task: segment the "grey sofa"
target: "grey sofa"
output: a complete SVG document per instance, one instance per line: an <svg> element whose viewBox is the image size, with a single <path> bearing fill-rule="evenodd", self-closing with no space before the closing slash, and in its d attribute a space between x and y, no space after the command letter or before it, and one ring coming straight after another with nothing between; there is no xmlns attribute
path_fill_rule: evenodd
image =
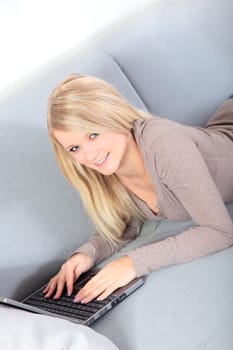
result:
<svg viewBox="0 0 233 350"><path fill-rule="evenodd" d="M74 49L18 84L9 94L1 97L0 107L1 211L0 295L20 299L46 281L56 272L69 253L89 238L94 229L83 208L78 195L64 180L56 163L52 148L49 142L46 126L46 115L48 95L59 81L72 73L78 73L93 75L111 82L135 106L189 125L203 125L223 100L233 92L233 0L159 0L142 13L111 27L108 33L100 33L83 46ZM233 247L225 250L192 262L162 269L147 276L145 285L95 324L92 328L111 339L122 350L218 350L233 350ZM156 222L148 221L141 235L120 253L179 232L193 223ZM228 208L233 218L233 204L229 204Z"/></svg>

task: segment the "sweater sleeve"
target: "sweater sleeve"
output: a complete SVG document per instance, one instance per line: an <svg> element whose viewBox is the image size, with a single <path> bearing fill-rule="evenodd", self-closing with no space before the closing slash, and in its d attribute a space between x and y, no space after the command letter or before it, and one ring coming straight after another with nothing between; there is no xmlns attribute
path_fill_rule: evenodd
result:
<svg viewBox="0 0 233 350"><path fill-rule="evenodd" d="M127 225L122 235L123 241L122 243L113 242L97 233L92 236L89 241L80 246L77 250L70 254L72 255L78 253L82 253L91 257L92 261L92 266L96 265L105 259L111 256L118 251L124 246L135 238L139 231L139 223L136 218L132 218L130 222Z"/></svg>
<svg viewBox="0 0 233 350"><path fill-rule="evenodd" d="M155 148L155 144L150 146L149 154L152 154L151 162L157 167L160 178L164 184L175 195L194 221L196 225L181 233L174 237L170 237L162 241L141 247L126 254L133 260L138 277L149 273L154 270L167 266L187 262L199 258L230 246L233 244L233 223L217 188L210 174L207 166L195 142L184 135L169 135L169 133L156 142L159 144L159 151L152 153Z"/></svg>

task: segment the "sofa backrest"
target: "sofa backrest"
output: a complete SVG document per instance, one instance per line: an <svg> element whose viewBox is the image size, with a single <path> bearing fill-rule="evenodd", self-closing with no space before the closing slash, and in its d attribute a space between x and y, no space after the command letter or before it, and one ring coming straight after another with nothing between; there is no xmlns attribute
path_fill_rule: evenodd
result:
<svg viewBox="0 0 233 350"><path fill-rule="evenodd" d="M73 73L94 75L110 82L133 104L139 108L191 125L203 125L219 103L233 92L233 43L232 39L233 25L232 17L233 5L232 0L198 0L190 2L186 0L160 0L140 14L111 28L107 33L101 33L88 42L84 48L77 47L18 84L9 96L1 96L0 107L0 145L1 173L0 177L1 197L1 214L0 295L21 298L53 274L71 251L88 239L94 229L83 208L78 195L64 180L58 168L48 137L46 125L46 116L48 95L60 80Z"/></svg>

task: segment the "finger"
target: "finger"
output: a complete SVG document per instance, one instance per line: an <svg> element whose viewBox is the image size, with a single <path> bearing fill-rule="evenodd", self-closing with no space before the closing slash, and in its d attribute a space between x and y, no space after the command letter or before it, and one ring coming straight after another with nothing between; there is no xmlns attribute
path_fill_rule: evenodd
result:
<svg viewBox="0 0 233 350"><path fill-rule="evenodd" d="M66 280L67 292L69 296L71 295L73 291L73 287L75 278L75 275L73 270L67 270L66 276Z"/></svg>
<svg viewBox="0 0 233 350"><path fill-rule="evenodd" d="M103 293L98 296L97 300L100 301L104 300L105 299L113 293L118 287L117 285L112 285L112 286L107 288Z"/></svg>
<svg viewBox="0 0 233 350"><path fill-rule="evenodd" d="M93 277L88 281L82 289L82 293L83 291L84 293L89 290L97 288L102 285L106 284L106 285L110 283L111 278L112 277L105 273L100 273L103 271L100 271Z"/></svg>
<svg viewBox="0 0 233 350"><path fill-rule="evenodd" d="M85 298L83 302L86 303L87 303L96 298L96 300L101 301L108 297L110 295L118 288L117 284L108 285L110 284L108 284L105 288L101 288L101 289L95 291L94 295L90 294Z"/></svg>
<svg viewBox="0 0 233 350"><path fill-rule="evenodd" d="M92 290L87 293L84 293L86 294L80 297L78 293L76 297L75 296L74 302L88 303L97 297L103 292L103 289L101 288L93 290Z"/></svg>
<svg viewBox="0 0 233 350"><path fill-rule="evenodd" d="M48 291L49 289L49 285L48 285L43 289L43 293L49 292Z"/></svg>
<svg viewBox="0 0 233 350"><path fill-rule="evenodd" d="M44 297L46 298L50 298L54 292L56 288L57 284L57 279L52 279L44 290L43 293L45 293Z"/></svg>
<svg viewBox="0 0 233 350"><path fill-rule="evenodd" d="M101 282L97 277L97 275L89 280L85 285L77 294L75 298L75 301L79 301L83 300L91 293L96 290L101 286Z"/></svg>
<svg viewBox="0 0 233 350"><path fill-rule="evenodd" d="M101 294L109 287L109 281L98 280L96 283L92 282L91 285L89 281L78 293L75 298L75 300L76 302L87 303L98 297Z"/></svg>
<svg viewBox="0 0 233 350"><path fill-rule="evenodd" d="M61 275L60 275L58 280L57 283L57 288L55 296L54 294L54 299L59 299L61 296L64 289L65 283L65 275L63 274Z"/></svg>

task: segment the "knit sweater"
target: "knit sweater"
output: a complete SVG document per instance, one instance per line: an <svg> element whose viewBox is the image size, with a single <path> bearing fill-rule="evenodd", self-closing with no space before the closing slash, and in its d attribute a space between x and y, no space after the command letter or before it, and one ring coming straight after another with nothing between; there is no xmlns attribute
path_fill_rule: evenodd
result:
<svg viewBox="0 0 233 350"><path fill-rule="evenodd" d="M129 251L127 255L132 259L138 277L167 266L187 262L215 252L233 245L233 223L224 203L233 202L233 98L224 102L204 127L196 127L184 125L168 119L155 116L150 119L134 121L133 133L144 160L145 167L150 175L156 190L158 213L154 213L145 202L132 193L132 198L148 219L182 221L194 220L195 225L175 236ZM86 254L92 258L93 265L112 255L121 248L124 244L115 244L97 233L76 251ZM131 220L123 233L122 237L129 241L133 240L139 232L136 220Z"/></svg>

